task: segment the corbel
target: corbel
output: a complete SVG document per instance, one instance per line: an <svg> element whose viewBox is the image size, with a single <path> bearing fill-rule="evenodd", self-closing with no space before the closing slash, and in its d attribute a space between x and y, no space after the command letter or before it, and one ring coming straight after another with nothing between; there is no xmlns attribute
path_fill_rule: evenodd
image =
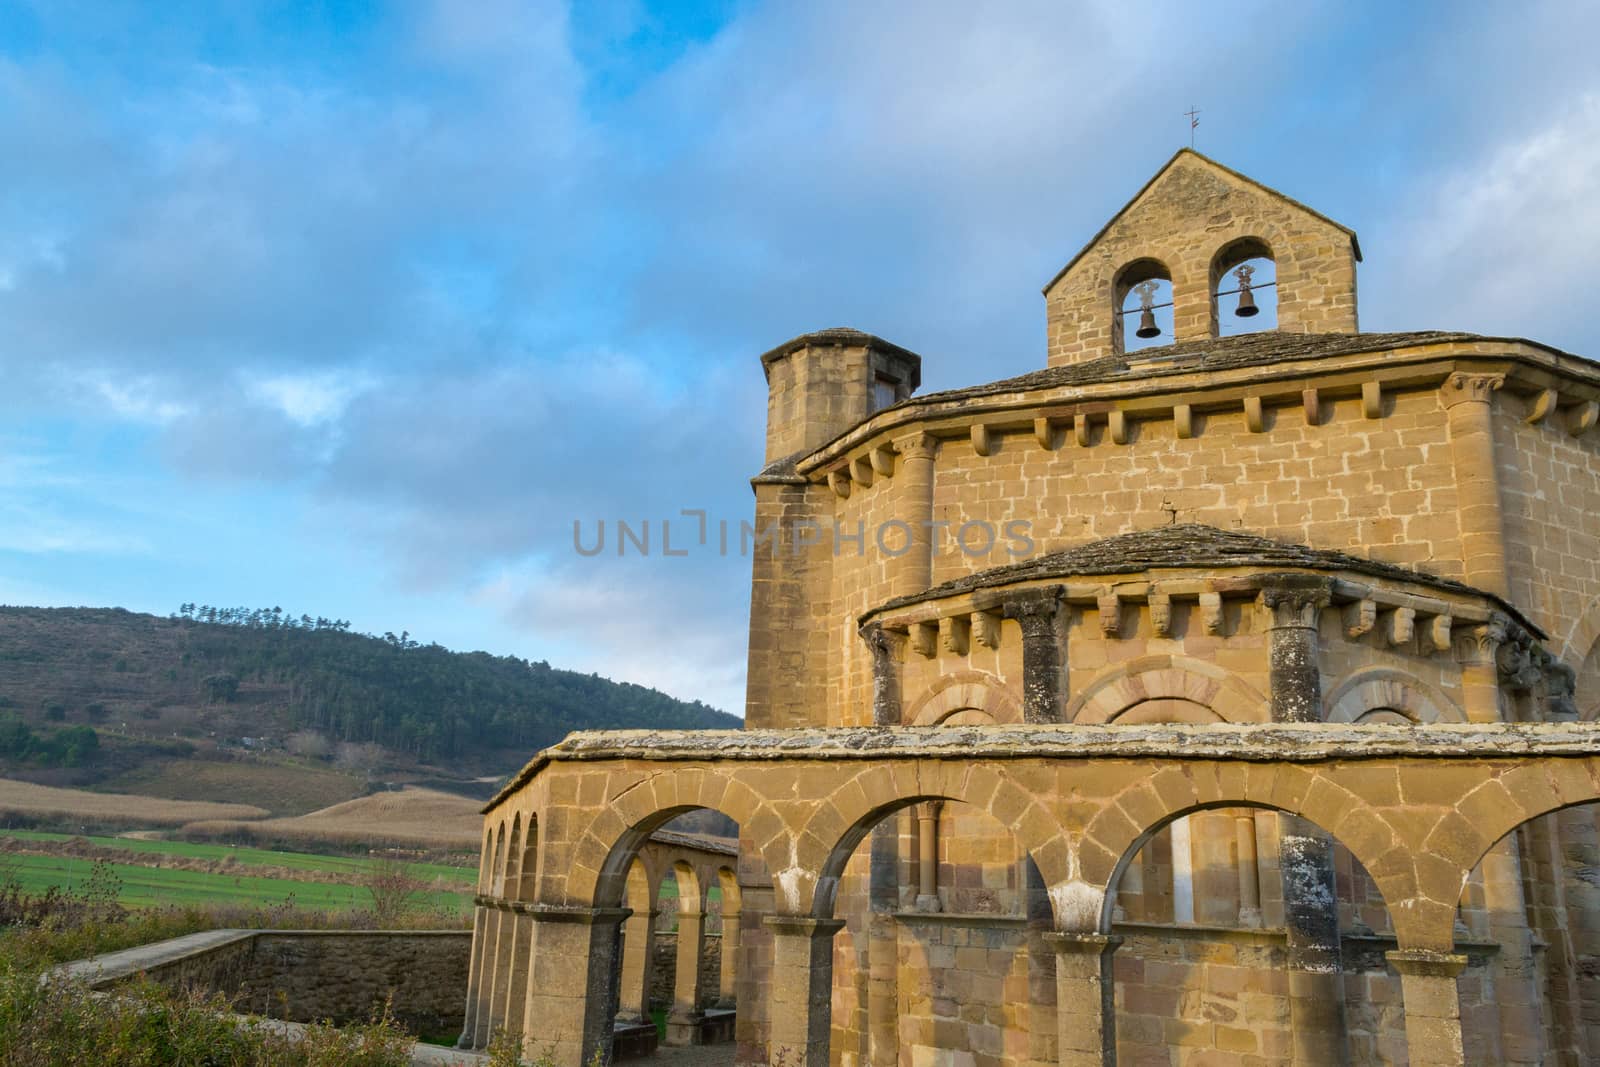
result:
<svg viewBox="0 0 1600 1067"><path fill-rule="evenodd" d="M1086 414L1080 412L1073 416L1073 426L1076 443L1081 447L1088 447L1090 443L1090 428Z"/></svg>
<svg viewBox="0 0 1600 1067"><path fill-rule="evenodd" d="M967 617L959 615L943 616L937 623L943 649L955 655L966 655L969 650L970 625Z"/></svg>
<svg viewBox="0 0 1600 1067"><path fill-rule="evenodd" d="M1567 432L1573 436L1580 436L1592 429L1600 420L1600 402L1589 401L1575 406L1567 417Z"/></svg>
<svg viewBox="0 0 1600 1067"><path fill-rule="evenodd" d="M1362 408L1364 417L1368 419L1380 419L1382 414L1382 384L1378 381L1374 380L1362 383Z"/></svg>
<svg viewBox="0 0 1600 1067"><path fill-rule="evenodd" d="M872 449L870 453L870 464L875 474L888 478L894 475L894 458L895 454L891 448L881 445Z"/></svg>
<svg viewBox="0 0 1600 1067"><path fill-rule="evenodd" d="M1033 429L1035 438L1040 447L1047 451L1053 451L1057 446L1056 430L1051 418L1044 416L1033 419Z"/></svg>
<svg viewBox="0 0 1600 1067"><path fill-rule="evenodd" d="M1453 617L1447 614L1434 615L1429 623L1428 634L1432 648L1438 651L1448 651L1452 646L1452 637Z"/></svg>
<svg viewBox="0 0 1600 1067"><path fill-rule="evenodd" d="M1370 632L1375 628L1377 613L1377 603L1373 600L1364 598L1347 605L1343 612L1343 621L1347 638L1353 640Z"/></svg>
<svg viewBox="0 0 1600 1067"><path fill-rule="evenodd" d="M1172 625L1172 602L1169 594L1152 586L1147 599L1153 634L1165 638L1171 635Z"/></svg>
<svg viewBox="0 0 1600 1067"><path fill-rule="evenodd" d="M1127 421L1125 413L1120 410L1113 410L1108 413L1108 435L1114 443L1121 445L1126 444L1128 440L1127 429Z"/></svg>
<svg viewBox="0 0 1600 1067"><path fill-rule="evenodd" d="M849 497L851 489L851 480L848 471L841 467L828 472L827 478L828 484L837 497L843 499Z"/></svg>
<svg viewBox="0 0 1600 1067"><path fill-rule="evenodd" d="M1411 641L1415 632L1415 621L1416 613L1414 609L1405 607L1397 607L1385 614L1385 636L1388 643L1393 646L1405 644Z"/></svg>
<svg viewBox="0 0 1600 1067"><path fill-rule="evenodd" d="M1222 599L1220 593L1213 591L1201 592L1198 597L1203 630L1209 635L1218 635L1222 632L1223 622Z"/></svg>
<svg viewBox="0 0 1600 1067"><path fill-rule="evenodd" d="M851 459L848 470L852 481L865 487L872 486L874 478L874 473L870 457L866 454Z"/></svg>
<svg viewBox="0 0 1600 1067"><path fill-rule="evenodd" d="M1121 598L1113 592L1099 594L1096 599L1101 630L1107 637L1116 637L1120 635L1121 619Z"/></svg>
<svg viewBox="0 0 1600 1067"><path fill-rule="evenodd" d="M1245 396L1244 401L1244 411L1247 426L1250 432L1255 433L1265 432L1263 399L1259 396Z"/></svg>
<svg viewBox="0 0 1600 1067"><path fill-rule="evenodd" d="M937 653L937 641L939 626L936 621L922 621L911 623L908 629L909 635L909 647L916 653L926 658L933 658Z"/></svg>
<svg viewBox="0 0 1600 1067"><path fill-rule="evenodd" d="M1531 425L1540 423L1546 419L1557 409L1559 401L1559 392L1554 389L1544 389L1538 393L1524 422Z"/></svg>
<svg viewBox="0 0 1600 1067"><path fill-rule="evenodd" d="M993 440L990 428L987 424L980 422L974 422L971 427L970 433L972 445L978 456L989 457L992 453Z"/></svg>
<svg viewBox="0 0 1600 1067"><path fill-rule="evenodd" d="M1179 404L1174 407L1175 434L1178 439L1189 439L1193 437L1193 410L1190 404Z"/></svg>
<svg viewBox="0 0 1600 1067"><path fill-rule="evenodd" d="M970 629L971 639L981 646L990 649L997 649L1000 643L1001 615L993 611L975 610L970 617Z"/></svg>
<svg viewBox="0 0 1600 1067"><path fill-rule="evenodd" d="M1319 394L1317 388L1305 388L1301 395L1303 411L1306 425L1313 426L1320 424L1321 414Z"/></svg>

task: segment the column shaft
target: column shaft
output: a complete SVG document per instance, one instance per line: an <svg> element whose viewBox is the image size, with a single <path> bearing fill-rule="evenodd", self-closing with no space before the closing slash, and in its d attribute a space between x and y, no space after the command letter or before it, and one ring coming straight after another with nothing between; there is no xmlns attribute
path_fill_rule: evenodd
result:
<svg viewBox="0 0 1600 1067"><path fill-rule="evenodd" d="M468 973L468 985L462 1034L458 1040L457 1047L463 1049L476 1047L476 1027L479 1008L482 962L487 937L486 928L488 910L480 905L474 908L473 938Z"/></svg>
<svg viewBox="0 0 1600 1067"><path fill-rule="evenodd" d="M653 947L657 911L636 912L625 922L623 944L623 962L619 1000L619 1018L629 1021L643 1021L649 1018L650 999L653 971Z"/></svg>
<svg viewBox="0 0 1600 1067"><path fill-rule="evenodd" d="M1456 478L1465 581L1469 584L1508 599L1509 583L1492 426L1492 396L1504 383L1503 375L1465 374L1452 374L1441 391L1447 411L1448 433Z"/></svg>
<svg viewBox="0 0 1600 1067"><path fill-rule="evenodd" d="M605 1067L610 1061L618 994L620 930L630 911L624 908L604 909L534 905L530 909L533 925L529 989L523 1019L522 1055L533 1061L545 1056L553 1067Z"/></svg>
<svg viewBox="0 0 1600 1067"><path fill-rule="evenodd" d="M1058 624L1058 611L1062 590L1057 587L1008 598L1003 604L1004 615L1017 621L1023 633L1023 720L1029 723L1060 722L1066 684L1062 640Z"/></svg>
<svg viewBox="0 0 1600 1067"><path fill-rule="evenodd" d="M818 1067L829 1063L832 981L832 936L845 925L843 921L784 916L767 916L766 923L773 936L773 959L769 990L770 1035L767 1061L771 1067Z"/></svg>
<svg viewBox="0 0 1600 1067"><path fill-rule="evenodd" d="M521 1035L526 1005L528 972L532 947L533 921L527 914L508 913L507 949L509 956L504 1004L500 1011L504 1029L510 1034Z"/></svg>
<svg viewBox="0 0 1600 1067"><path fill-rule="evenodd" d="M1046 933L1044 939L1056 952L1058 1062L1061 1067L1114 1067L1116 1060L1116 1041L1114 1007L1113 953L1123 939L1114 936L1082 933Z"/></svg>
<svg viewBox="0 0 1600 1067"><path fill-rule="evenodd" d="M1239 887L1239 921L1242 926L1259 927L1261 923L1259 872L1256 845L1256 823L1254 813L1236 817L1237 866Z"/></svg>
<svg viewBox="0 0 1600 1067"><path fill-rule="evenodd" d="M1484 901L1490 937L1500 945L1493 962L1492 981L1493 997L1499 1016L1500 1063L1521 1067L1543 1063L1545 1056L1545 1027L1543 1023L1538 970L1524 894L1520 851L1514 834L1495 843L1481 861Z"/></svg>
<svg viewBox="0 0 1600 1067"><path fill-rule="evenodd" d="M938 825L940 806L936 801L919 806L917 813L919 839L919 873L916 906L919 911L936 912L941 910L937 881L938 859Z"/></svg>
<svg viewBox="0 0 1600 1067"><path fill-rule="evenodd" d="M1465 1062L1456 978L1466 966L1467 956L1418 950L1399 949L1385 955L1401 976L1410 1067L1462 1067Z"/></svg>
<svg viewBox="0 0 1600 1067"><path fill-rule="evenodd" d="M701 1019L700 1000L701 963L704 949L704 915L698 912L680 912L678 919L677 952L674 987L674 1003L667 1021L666 1044L674 1046L699 1044Z"/></svg>
<svg viewBox="0 0 1600 1067"><path fill-rule="evenodd" d="M934 476L936 441L927 434L915 433L894 442L899 453L898 469L893 483L899 498L899 519L909 527L910 544L905 552L891 561L895 595L911 595L925 591L932 585L934 547L932 535Z"/></svg>
<svg viewBox="0 0 1600 1067"><path fill-rule="evenodd" d="M740 937L740 913L724 911L722 916L719 975L719 992L717 1007L730 1010L736 1006L737 960Z"/></svg>

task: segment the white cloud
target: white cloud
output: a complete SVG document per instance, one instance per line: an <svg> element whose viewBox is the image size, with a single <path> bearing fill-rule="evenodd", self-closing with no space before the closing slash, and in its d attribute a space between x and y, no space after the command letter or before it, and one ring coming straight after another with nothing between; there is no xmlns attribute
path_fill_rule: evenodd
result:
<svg viewBox="0 0 1600 1067"><path fill-rule="evenodd" d="M117 417L135 422L158 425L167 424L188 414L191 409L188 405L163 395L160 384L153 378L114 378L108 372L84 375L81 382Z"/></svg>
<svg viewBox="0 0 1600 1067"><path fill-rule="evenodd" d="M253 401L278 412L301 427L311 427L337 420L354 397L372 387L375 383L368 376L358 373L329 371L297 374L284 374L247 380L246 389Z"/></svg>

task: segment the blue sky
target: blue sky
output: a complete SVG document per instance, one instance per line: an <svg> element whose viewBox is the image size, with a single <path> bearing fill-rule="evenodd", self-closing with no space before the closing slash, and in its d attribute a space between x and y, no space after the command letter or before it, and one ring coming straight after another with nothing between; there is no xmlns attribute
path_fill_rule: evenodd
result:
<svg viewBox="0 0 1600 1067"><path fill-rule="evenodd" d="M572 551L572 523L666 518L695 507L734 524L748 516L765 412L759 352L806 329L852 324L923 353L926 390L992 379L1043 365L1043 283L1188 136L1186 108L1202 108L1198 147L1360 231L1363 329L1453 328L1531 336L1592 357L1600 353L1591 289L1600 237L1600 9L1592 4L1355 4L583 3L0 3L0 603L114 605L166 614L183 601L272 606L627 678L741 711L749 563L738 558L584 559Z"/></svg>

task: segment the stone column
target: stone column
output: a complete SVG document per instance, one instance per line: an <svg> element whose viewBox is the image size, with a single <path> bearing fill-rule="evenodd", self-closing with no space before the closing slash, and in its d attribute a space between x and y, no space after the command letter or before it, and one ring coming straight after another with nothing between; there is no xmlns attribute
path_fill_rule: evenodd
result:
<svg viewBox="0 0 1600 1067"><path fill-rule="evenodd" d="M937 884L938 858L938 828L941 803L929 802L917 807L917 818L919 837L919 852L918 891L915 903L916 910L926 912L940 912L941 906Z"/></svg>
<svg viewBox="0 0 1600 1067"><path fill-rule="evenodd" d="M1448 431L1456 478L1464 567L1464 582L1509 599L1509 585L1492 425L1492 395L1504 385L1504 374L1452 373L1442 388L1442 398L1447 413Z"/></svg>
<svg viewBox="0 0 1600 1067"><path fill-rule="evenodd" d="M485 930L486 935L479 982L478 1008L473 1048L486 1048L494 1030L503 1026L503 995L498 997L501 947L501 931L507 917L498 897L480 897L480 902L488 906Z"/></svg>
<svg viewBox="0 0 1600 1067"><path fill-rule="evenodd" d="M1293 1063L1323 1067L1348 1063L1337 896L1331 838L1325 830L1297 816L1284 815L1281 822L1279 862L1285 914ZM1262 591L1260 598L1268 619L1270 700L1274 722L1318 722L1322 720L1318 635L1320 612L1331 600L1331 581L1317 576L1284 575Z"/></svg>
<svg viewBox="0 0 1600 1067"><path fill-rule="evenodd" d="M772 932L773 950L772 970L768 992L770 1025L768 1063L774 1067L816 1067L829 1063L831 1013L833 936L846 925L842 920L776 915L765 918L766 926Z"/></svg>
<svg viewBox="0 0 1600 1067"><path fill-rule="evenodd" d="M1242 927L1256 928L1261 926L1260 891L1259 871L1256 846L1256 825L1254 813L1237 816L1235 821L1237 850L1237 867L1239 887L1239 922Z"/></svg>
<svg viewBox="0 0 1600 1067"><path fill-rule="evenodd" d="M632 911L625 908L562 907L534 904L526 909L534 924L528 997L523 1021L523 1055L529 1059L547 1058L552 1067L593 1067L597 1059L601 1067L610 1063L618 993L620 928Z"/></svg>
<svg viewBox="0 0 1600 1067"><path fill-rule="evenodd" d="M1538 970L1523 891L1522 866L1515 835L1510 835L1495 843L1480 863L1487 935L1499 944L1489 977L1490 997L1499 1017L1494 1047L1483 1051L1496 1062L1511 1065L1529 1065L1543 1062L1545 1029L1541 1016ZM1507 619L1495 615L1487 624L1467 628L1454 643L1462 678L1464 711L1469 722L1486 723L1502 721L1498 653L1507 636Z"/></svg>
<svg viewBox="0 0 1600 1067"><path fill-rule="evenodd" d="M719 977L719 994L716 1006L722 1009L735 1009L737 1002L736 982L737 976L737 960L740 941L740 912L724 910L722 914ZM724 894L724 905L728 900Z"/></svg>
<svg viewBox="0 0 1600 1067"><path fill-rule="evenodd" d="M677 950L674 986L674 1003L667 1019L665 1043L670 1046L687 1046L700 1042L700 1024L703 1018L699 1000L701 965L705 941L703 913L696 911L679 911L678 920Z"/></svg>
<svg viewBox="0 0 1600 1067"><path fill-rule="evenodd" d="M1051 932L1043 935L1044 941L1055 950L1056 958L1058 1061L1060 1067L1114 1067L1116 1060L1113 954L1122 941L1121 937L1090 933Z"/></svg>
<svg viewBox="0 0 1600 1067"><path fill-rule="evenodd" d="M902 724L902 701L900 683L900 671L906 635L885 630L879 623L873 622L861 628L860 635L871 651L873 668L873 725L893 726Z"/></svg>
<svg viewBox="0 0 1600 1067"><path fill-rule="evenodd" d="M653 948L658 910L653 909L643 912L636 912L626 921L623 942L623 958L619 1002L619 1021L642 1022L649 1020L650 994L653 972Z"/></svg>
<svg viewBox="0 0 1600 1067"><path fill-rule="evenodd" d="M1061 721L1062 697L1065 687L1061 634L1058 623L1062 588L1055 587L1007 597L1002 604L1004 616L1018 621L1023 635L1023 720L1028 723L1049 723Z"/></svg>
<svg viewBox="0 0 1600 1067"><path fill-rule="evenodd" d="M508 928L505 948L509 955L504 1003L498 1014L504 1021L501 1025L509 1034L518 1035L522 1033L527 994L527 984L533 935L533 919L522 911L509 911L503 920Z"/></svg>
<svg viewBox="0 0 1600 1067"><path fill-rule="evenodd" d="M909 527L910 544L905 552L890 561L894 595L919 594L932 586L933 562L932 523L936 440L928 434L918 432L896 439L895 446L900 458L894 484L899 497L898 518Z"/></svg>
<svg viewBox="0 0 1600 1067"><path fill-rule="evenodd" d="M480 904L474 908L473 936L468 975L468 985L462 1034L457 1042L457 1048L468 1049L477 1047L477 1021L480 1011L483 960L487 939L487 925L489 909Z"/></svg>
<svg viewBox="0 0 1600 1067"><path fill-rule="evenodd" d="M867 1049L869 1067L899 1067L898 944L898 923L892 913L900 908L900 817L890 816L879 822L870 833L868 942Z"/></svg>
<svg viewBox="0 0 1600 1067"><path fill-rule="evenodd" d="M1387 958L1401 976L1410 1067L1462 1067L1465 1062L1456 979L1468 962L1465 955L1413 949L1399 949L1386 953Z"/></svg>

